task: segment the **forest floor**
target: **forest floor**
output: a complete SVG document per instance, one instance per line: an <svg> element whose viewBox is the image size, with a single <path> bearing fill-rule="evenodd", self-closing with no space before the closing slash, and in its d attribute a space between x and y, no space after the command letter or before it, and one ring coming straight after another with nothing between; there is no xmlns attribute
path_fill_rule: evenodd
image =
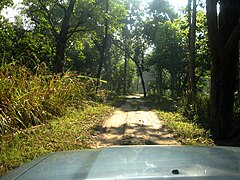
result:
<svg viewBox="0 0 240 180"><path fill-rule="evenodd" d="M163 123L157 116L154 112L144 105L144 101L141 99L141 95L135 95L133 96L127 96L124 104L117 108L111 117L106 120L102 125L96 125L94 128L93 141L90 147L97 148L106 146L129 145L178 145L182 144L176 139L177 135L172 132L164 127Z"/></svg>

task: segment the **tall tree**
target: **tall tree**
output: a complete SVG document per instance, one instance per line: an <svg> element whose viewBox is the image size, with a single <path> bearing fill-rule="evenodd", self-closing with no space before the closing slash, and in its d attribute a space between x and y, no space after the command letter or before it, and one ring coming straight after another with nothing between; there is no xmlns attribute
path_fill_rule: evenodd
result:
<svg viewBox="0 0 240 180"><path fill-rule="evenodd" d="M190 104L194 103L195 91L195 85L196 87L195 80L195 60L196 54L195 50L196 34L196 14L197 16L196 7L196 0L193 0L192 17L192 22L190 19L191 24L189 26L189 67L188 84L188 96L187 94L188 99L188 103Z"/></svg>
<svg viewBox="0 0 240 180"><path fill-rule="evenodd" d="M109 1L107 0L105 0L105 8L104 25L104 36L102 38L102 42L100 45L98 41L95 41L95 43L98 48L100 53L100 57L97 73L97 79L98 79L97 83L97 87L96 91L97 93L100 84L100 80L102 69L102 67L104 63L104 61L106 61L107 48L108 42L108 30L109 26L108 24L108 20L107 16L108 18L109 8Z"/></svg>
<svg viewBox="0 0 240 180"><path fill-rule="evenodd" d="M184 60L185 62L184 53L183 38L181 34L181 30L177 24L181 24L177 21L176 22L166 21L168 22L158 24L158 29L155 38L155 49L153 54L151 58L149 59L148 64L150 66L154 66L156 71L155 77L157 81L157 88L158 92L162 92L163 93L166 88L170 86L171 93L174 98L180 95L180 90L182 75L186 73L185 71ZM170 74L170 79L169 84L164 83L163 75L166 71ZM182 72L184 68L184 73Z"/></svg>
<svg viewBox="0 0 240 180"><path fill-rule="evenodd" d="M91 23L91 12L94 8L93 1L71 0L65 1L51 0L47 1L43 0L24 0L23 2L25 6L25 10L27 14L31 19L32 23L32 28L39 31L44 35L48 35L50 39L52 38L54 42L53 42L56 48L56 52L55 59L52 64L52 68L55 73L59 73L63 72L64 68L65 60L65 54L67 43L74 33L79 32L86 31L87 28L86 23Z"/></svg>
<svg viewBox="0 0 240 180"><path fill-rule="evenodd" d="M165 39L169 34L174 35L167 38L172 38L176 40L175 35L170 29L172 29L173 28L167 26L177 18L177 15L174 10L167 0L152 0L148 7L148 18L145 24L144 31L145 34L148 40L149 45L153 47L155 47L155 52L152 54L154 55L152 59L150 64L155 64L156 73L157 77L156 77L159 81L157 86L158 92L163 92L163 74L166 67L166 64L163 63L163 61L167 62L168 60L172 63L176 59L174 58L170 59L171 55L169 56L170 52L174 49L169 48L174 46L178 46L178 43L174 45L174 43L168 43L170 39ZM175 84L174 80L178 71L175 71L173 76L172 76L171 80L172 88ZM170 31L164 31L169 28ZM171 72L174 72L173 68L172 67ZM163 23L168 22L165 24Z"/></svg>
<svg viewBox="0 0 240 180"><path fill-rule="evenodd" d="M126 16L126 12L125 8L123 4L120 0L101 0L98 6L100 11L98 15L98 16L95 17L95 23L97 26L96 28L94 38L93 36L95 46L98 51L99 56L97 61L98 63L96 70L95 77L99 80L103 78L109 82L108 85L108 89L109 89L113 88L111 84L113 80L112 70L114 66L112 66L112 60L115 58L112 58L113 53L112 48L113 47L116 40L121 28L122 28L122 21L125 17ZM98 83L97 87L98 85L99 87L99 81ZM98 86L97 89L99 88Z"/></svg>
<svg viewBox="0 0 240 180"><path fill-rule="evenodd" d="M167 21L172 21L177 18L177 14L175 12L173 8L169 3L168 1L164 0L153 0L149 5L147 8L148 10L148 19L146 20L145 29L145 33L148 37L149 42L153 44L154 44L155 40L155 38L158 28L158 23L161 22L163 23Z"/></svg>
<svg viewBox="0 0 240 180"><path fill-rule="evenodd" d="M133 51L134 51L134 55L133 57L129 54L130 59L134 62L137 68L137 71L139 76L141 80L142 88L143 88L144 98L146 98L146 90L145 83L143 75L144 67L143 63L144 59L144 54L143 56L144 51L144 47L141 43L137 42L137 46L135 47Z"/></svg>
<svg viewBox="0 0 240 180"><path fill-rule="evenodd" d="M54 62L52 63L54 64L53 68L54 72L58 73L62 73L64 70L65 57L65 53L66 49L67 41L70 37L68 36L70 35L69 33L70 19L72 15L76 0L70 0L68 7L66 8L63 6L61 6L63 9L64 14L62 23L61 28L59 33L55 32L56 34L56 57Z"/></svg>
<svg viewBox="0 0 240 180"><path fill-rule="evenodd" d="M124 48L125 46L124 51L124 70L123 85L123 95L126 95L127 93L127 85L126 87L127 83L127 64L129 52L129 30L127 26L127 25L123 28Z"/></svg>
<svg viewBox="0 0 240 180"><path fill-rule="evenodd" d="M238 46L240 38L240 23L239 18L240 0L219 0L207 0L207 14L209 37L211 55L212 59L211 82L211 128L215 139L223 139L228 137L232 129L233 112L234 94L236 87L236 81L238 64L239 56L239 48ZM217 3L220 2L220 9L219 18L218 20L217 7Z"/></svg>
<svg viewBox="0 0 240 180"><path fill-rule="evenodd" d="M126 0L125 3L126 8L128 12L128 15L124 21L125 25L125 27L123 27L123 31L122 38L123 36L122 48L124 51L125 56L124 59L124 76L123 81L124 79L123 93L126 94L127 90L127 74L129 74L125 71L129 68L127 68L128 60L132 60L135 64L137 69L138 76L140 76L142 86L144 95L145 98L146 96L146 90L143 76L143 72L144 68L143 66L144 56L141 55L144 54L145 49L144 44L144 40L142 31L143 27L143 9L142 11L140 7L141 5L141 1L139 0Z"/></svg>

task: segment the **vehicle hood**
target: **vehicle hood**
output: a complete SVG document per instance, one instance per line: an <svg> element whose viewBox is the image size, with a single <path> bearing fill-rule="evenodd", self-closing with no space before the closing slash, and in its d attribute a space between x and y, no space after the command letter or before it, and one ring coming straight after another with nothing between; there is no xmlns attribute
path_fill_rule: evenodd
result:
<svg viewBox="0 0 240 180"><path fill-rule="evenodd" d="M124 146L120 147L112 147L97 149L60 152L47 154L46 156L39 158L16 169L6 175L1 179L24 179L22 180L34 179L89 179L170 179L240 179L240 148L236 147L207 147L185 146Z"/></svg>

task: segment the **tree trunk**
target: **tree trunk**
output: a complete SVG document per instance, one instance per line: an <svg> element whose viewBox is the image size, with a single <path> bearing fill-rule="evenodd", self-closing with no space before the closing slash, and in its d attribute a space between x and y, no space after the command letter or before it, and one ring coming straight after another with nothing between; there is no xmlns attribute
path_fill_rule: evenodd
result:
<svg viewBox="0 0 240 180"><path fill-rule="evenodd" d="M236 87L236 80L238 64L239 55L238 54L238 45L240 37L239 10L240 6L240 2L237 0L220 0L220 9L219 22L217 16L217 0L207 0L207 15L209 34L209 38L211 55L212 59L211 80L211 128L213 135L215 139L227 139L232 129L233 112L234 94Z"/></svg>
<svg viewBox="0 0 240 180"><path fill-rule="evenodd" d="M146 89L144 80L143 75L143 69L139 61L138 62L139 56L141 53L141 47L137 46L139 47L136 47L134 57L131 57L129 54L129 57L133 60L136 65L137 69L138 70L141 81L142 86L144 95L145 98L146 96ZM141 56L142 60L144 58L142 54L142 58Z"/></svg>
<svg viewBox="0 0 240 180"><path fill-rule="evenodd" d="M180 71L178 72L177 81L177 97L180 97L182 92L181 91L181 78Z"/></svg>
<svg viewBox="0 0 240 180"><path fill-rule="evenodd" d="M137 63L135 59L134 61L137 67L141 81L142 86L144 95L144 99L146 96L146 89L144 80L143 76L142 69L138 63Z"/></svg>
<svg viewBox="0 0 240 180"><path fill-rule="evenodd" d="M53 63L53 71L56 73L63 73L64 69L65 56L66 44L67 41L65 39L61 38L60 34L59 37L57 39L56 50L56 54L55 61Z"/></svg>
<svg viewBox="0 0 240 180"><path fill-rule="evenodd" d="M104 31L104 35L102 47L100 47L100 58L98 70L97 75L97 79L96 92L97 93L100 86L100 81L102 69L103 64L105 60L106 50L108 38L108 20L105 16L104 21L105 28ZM105 13L108 14L109 8L109 1L107 0L105 2Z"/></svg>
<svg viewBox="0 0 240 180"><path fill-rule="evenodd" d="M189 57L189 68L188 85L188 95L187 93L188 103L190 104L194 104L195 100L195 50L196 32L196 0L193 0L193 4L192 21L190 27L190 37Z"/></svg>
<svg viewBox="0 0 240 180"><path fill-rule="evenodd" d="M126 86L127 72L127 52L126 51L128 50L125 50L125 55L124 68L124 72L123 85L123 95L126 95Z"/></svg>
<svg viewBox="0 0 240 180"><path fill-rule="evenodd" d="M146 92L145 81L144 81L142 72L141 71L140 76L142 85L144 96L145 99L146 97Z"/></svg>
<svg viewBox="0 0 240 180"><path fill-rule="evenodd" d="M60 32L57 38L56 39L56 55L55 60L53 63L53 71L56 73L63 73L64 69L65 60L65 56L66 46L68 38L68 32L70 20L76 0L70 0L69 6L65 12Z"/></svg>
<svg viewBox="0 0 240 180"><path fill-rule="evenodd" d="M96 93L97 93L100 86L100 83L101 73L103 65L104 57L105 57L104 54L104 50L100 50L100 57L99 64L97 72L97 77L96 75L97 80L96 89Z"/></svg>
<svg viewBox="0 0 240 180"><path fill-rule="evenodd" d="M141 81L142 86L144 95L144 98L146 98L146 90L145 83L143 77L142 70L138 68L139 72L139 74Z"/></svg>
<svg viewBox="0 0 240 180"><path fill-rule="evenodd" d="M191 12L192 8L191 10L192 0L188 0L187 10L188 18L188 24L189 28L188 37L188 47L190 52L190 45L191 33L192 15L191 16L192 13Z"/></svg>
<svg viewBox="0 0 240 180"><path fill-rule="evenodd" d="M158 87L158 94L161 96L163 96L163 89L164 91L163 82L163 68L161 67L158 68L159 74L159 80L160 81L156 82Z"/></svg>

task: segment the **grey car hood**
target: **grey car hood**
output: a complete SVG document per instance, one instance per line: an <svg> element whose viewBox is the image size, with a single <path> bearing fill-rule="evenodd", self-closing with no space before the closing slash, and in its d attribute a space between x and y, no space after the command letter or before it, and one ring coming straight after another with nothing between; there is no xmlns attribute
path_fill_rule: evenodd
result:
<svg viewBox="0 0 240 180"><path fill-rule="evenodd" d="M21 179L25 180L32 179L105 179L240 179L240 148L228 147L211 147L177 146L123 146L121 147L113 147L91 150L68 151L64 152L51 153L43 157L37 159L25 165L14 170L1 179Z"/></svg>

